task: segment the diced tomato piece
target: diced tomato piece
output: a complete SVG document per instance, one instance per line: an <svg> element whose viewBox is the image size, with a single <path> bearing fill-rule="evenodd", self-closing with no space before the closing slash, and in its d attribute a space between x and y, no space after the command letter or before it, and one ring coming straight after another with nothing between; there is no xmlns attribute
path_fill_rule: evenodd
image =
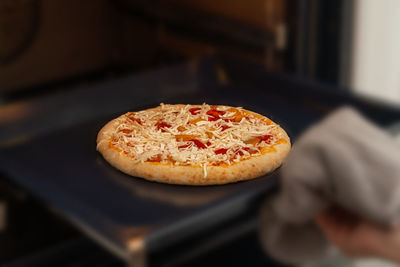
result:
<svg viewBox="0 0 400 267"><path fill-rule="evenodd" d="M172 126L170 124L163 122L159 125L160 129L162 127L169 128Z"/></svg>
<svg viewBox="0 0 400 267"><path fill-rule="evenodd" d="M189 141L192 141L198 148L202 149L206 149L206 145L205 145L200 141L196 139L192 139Z"/></svg>
<svg viewBox="0 0 400 267"><path fill-rule="evenodd" d="M122 132L126 134L128 134L132 132L132 130L130 129L123 129L119 131Z"/></svg>
<svg viewBox="0 0 400 267"><path fill-rule="evenodd" d="M218 117L225 114L225 113L224 111L220 111L211 109L212 110L207 111L207 115L213 116L214 117Z"/></svg>
<svg viewBox="0 0 400 267"><path fill-rule="evenodd" d="M225 125L223 125L221 126L222 130L223 131L229 128L230 128L232 127Z"/></svg>
<svg viewBox="0 0 400 267"><path fill-rule="evenodd" d="M142 123L140 119L136 118L132 115L128 115L128 117L132 122L136 122L141 125L142 125Z"/></svg>
<svg viewBox="0 0 400 267"><path fill-rule="evenodd" d="M209 121L215 121L221 118L220 117L220 116L225 114L225 111L221 111L214 109L209 109L211 110L207 111L207 115L209 115L208 120Z"/></svg>
<svg viewBox="0 0 400 267"><path fill-rule="evenodd" d="M197 107L189 109L189 112L193 115L198 115L200 112L201 108Z"/></svg>
<svg viewBox="0 0 400 267"><path fill-rule="evenodd" d="M193 139L189 140L189 141L194 143L198 148L203 149L208 148L206 147L211 145L211 143L209 142L207 142L206 145L204 144L200 141L196 139ZM190 144L186 144L184 145L178 146L179 149L186 148L190 146Z"/></svg>
<svg viewBox="0 0 400 267"><path fill-rule="evenodd" d="M162 132L164 132L166 131L162 128L170 128L171 126L170 124L163 122L158 122L155 124L158 130L160 130L161 128Z"/></svg>
<svg viewBox="0 0 400 267"><path fill-rule="evenodd" d="M208 121L215 121L221 118L219 117L215 117L209 116L208 119Z"/></svg>
<svg viewBox="0 0 400 267"><path fill-rule="evenodd" d="M179 150L180 149L186 148L190 146L190 144L186 144L184 145L178 146Z"/></svg>
<svg viewBox="0 0 400 267"><path fill-rule="evenodd" d="M226 154L226 153L228 149L224 148L220 148L222 149L218 149L214 151L216 155L217 154Z"/></svg>
<svg viewBox="0 0 400 267"><path fill-rule="evenodd" d="M247 118L249 117L244 117L240 115L238 116L233 117L235 118L227 119L222 119L226 122L240 122L243 118Z"/></svg>
<svg viewBox="0 0 400 267"><path fill-rule="evenodd" d="M250 154L254 154L258 151L249 147L242 147L241 149L237 149L235 152L235 154L237 154L241 156L245 155L244 154L243 151L246 151L250 153Z"/></svg>
<svg viewBox="0 0 400 267"><path fill-rule="evenodd" d="M209 115L215 117L219 117L219 113L215 110L211 109L208 111L207 110L207 115Z"/></svg>

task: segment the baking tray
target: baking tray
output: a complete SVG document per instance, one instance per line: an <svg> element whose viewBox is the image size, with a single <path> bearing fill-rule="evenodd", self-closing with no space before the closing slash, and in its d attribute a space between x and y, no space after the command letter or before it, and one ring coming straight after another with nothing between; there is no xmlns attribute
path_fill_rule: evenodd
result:
<svg viewBox="0 0 400 267"><path fill-rule="evenodd" d="M255 196L276 189L276 175L272 174L250 181L220 186L211 186L197 187L162 184L128 176L109 165L96 150L96 136L99 129L112 117L107 117L81 124L43 136L25 144L2 150L0 158L4 172L11 178L39 197L56 210L66 217L123 259L130 260L133 254L158 250L177 242L199 231L240 215L246 210Z"/></svg>

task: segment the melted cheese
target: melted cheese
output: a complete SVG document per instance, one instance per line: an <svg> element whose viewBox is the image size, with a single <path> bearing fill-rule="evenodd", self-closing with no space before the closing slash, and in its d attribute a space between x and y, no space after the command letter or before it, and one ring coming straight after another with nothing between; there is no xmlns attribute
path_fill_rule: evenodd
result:
<svg viewBox="0 0 400 267"><path fill-rule="evenodd" d="M117 119L118 126L115 132L109 134L111 147L129 156L137 162L158 162L163 164L186 165L202 167L205 179L207 175L207 165L232 165L253 156L257 156L272 150L273 145L279 143L281 139L279 135L278 126L265 117L254 115L240 108L233 108L226 106L219 106L213 107L206 104L195 106L188 105L184 106L161 104L160 109L139 111L135 113L131 112L125 114ZM248 142L250 138L271 135L268 141ZM220 111L219 118L206 113L213 110ZM200 106L201 109L192 113L189 109ZM225 153L215 153L222 148Z"/></svg>

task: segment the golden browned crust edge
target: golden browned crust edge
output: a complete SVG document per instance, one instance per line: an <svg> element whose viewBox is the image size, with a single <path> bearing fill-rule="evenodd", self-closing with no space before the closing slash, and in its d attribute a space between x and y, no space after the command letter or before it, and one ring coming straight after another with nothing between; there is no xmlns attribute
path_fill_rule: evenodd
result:
<svg viewBox="0 0 400 267"><path fill-rule="evenodd" d="M189 185L210 185L223 184L252 179L266 174L274 170L279 167L289 152L291 147L290 140L285 131L280 127L278 128L287 142L275 145L276 152L271 152L245 160L227 167L217 166L207 166L207 177L204 178L203 168L190 166L171 165L146 162L140 163L135 163L133 159L120 152L110 147L109 143L110 135L117 126L118 122L114 119L106 124L98 133L97 142L97 149L110 164L125 173L136 177L140 177L149 180L163 183Z"/></svg>

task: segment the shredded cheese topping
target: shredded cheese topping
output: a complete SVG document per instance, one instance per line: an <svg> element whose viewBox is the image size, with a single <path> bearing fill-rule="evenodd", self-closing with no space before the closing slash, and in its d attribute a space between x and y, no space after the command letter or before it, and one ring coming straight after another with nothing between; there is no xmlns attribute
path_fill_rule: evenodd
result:
<svg viewBox="0 0 400 267"><path fill-rule="evenodd" d="M207 166L214 165L218 166L231 165L254 156L258 156L264 153L281 139L280 133L276 124L264 117L248 112L240 107L234 108L228 106L192 105L171 105L161 104L159 109L146 110L126 113L117 119L117 127L115 131L109 134L110 146L127 155L137 162L155 162L165 164L198 166L203 168L204 178L207 178Z"/></svg>

